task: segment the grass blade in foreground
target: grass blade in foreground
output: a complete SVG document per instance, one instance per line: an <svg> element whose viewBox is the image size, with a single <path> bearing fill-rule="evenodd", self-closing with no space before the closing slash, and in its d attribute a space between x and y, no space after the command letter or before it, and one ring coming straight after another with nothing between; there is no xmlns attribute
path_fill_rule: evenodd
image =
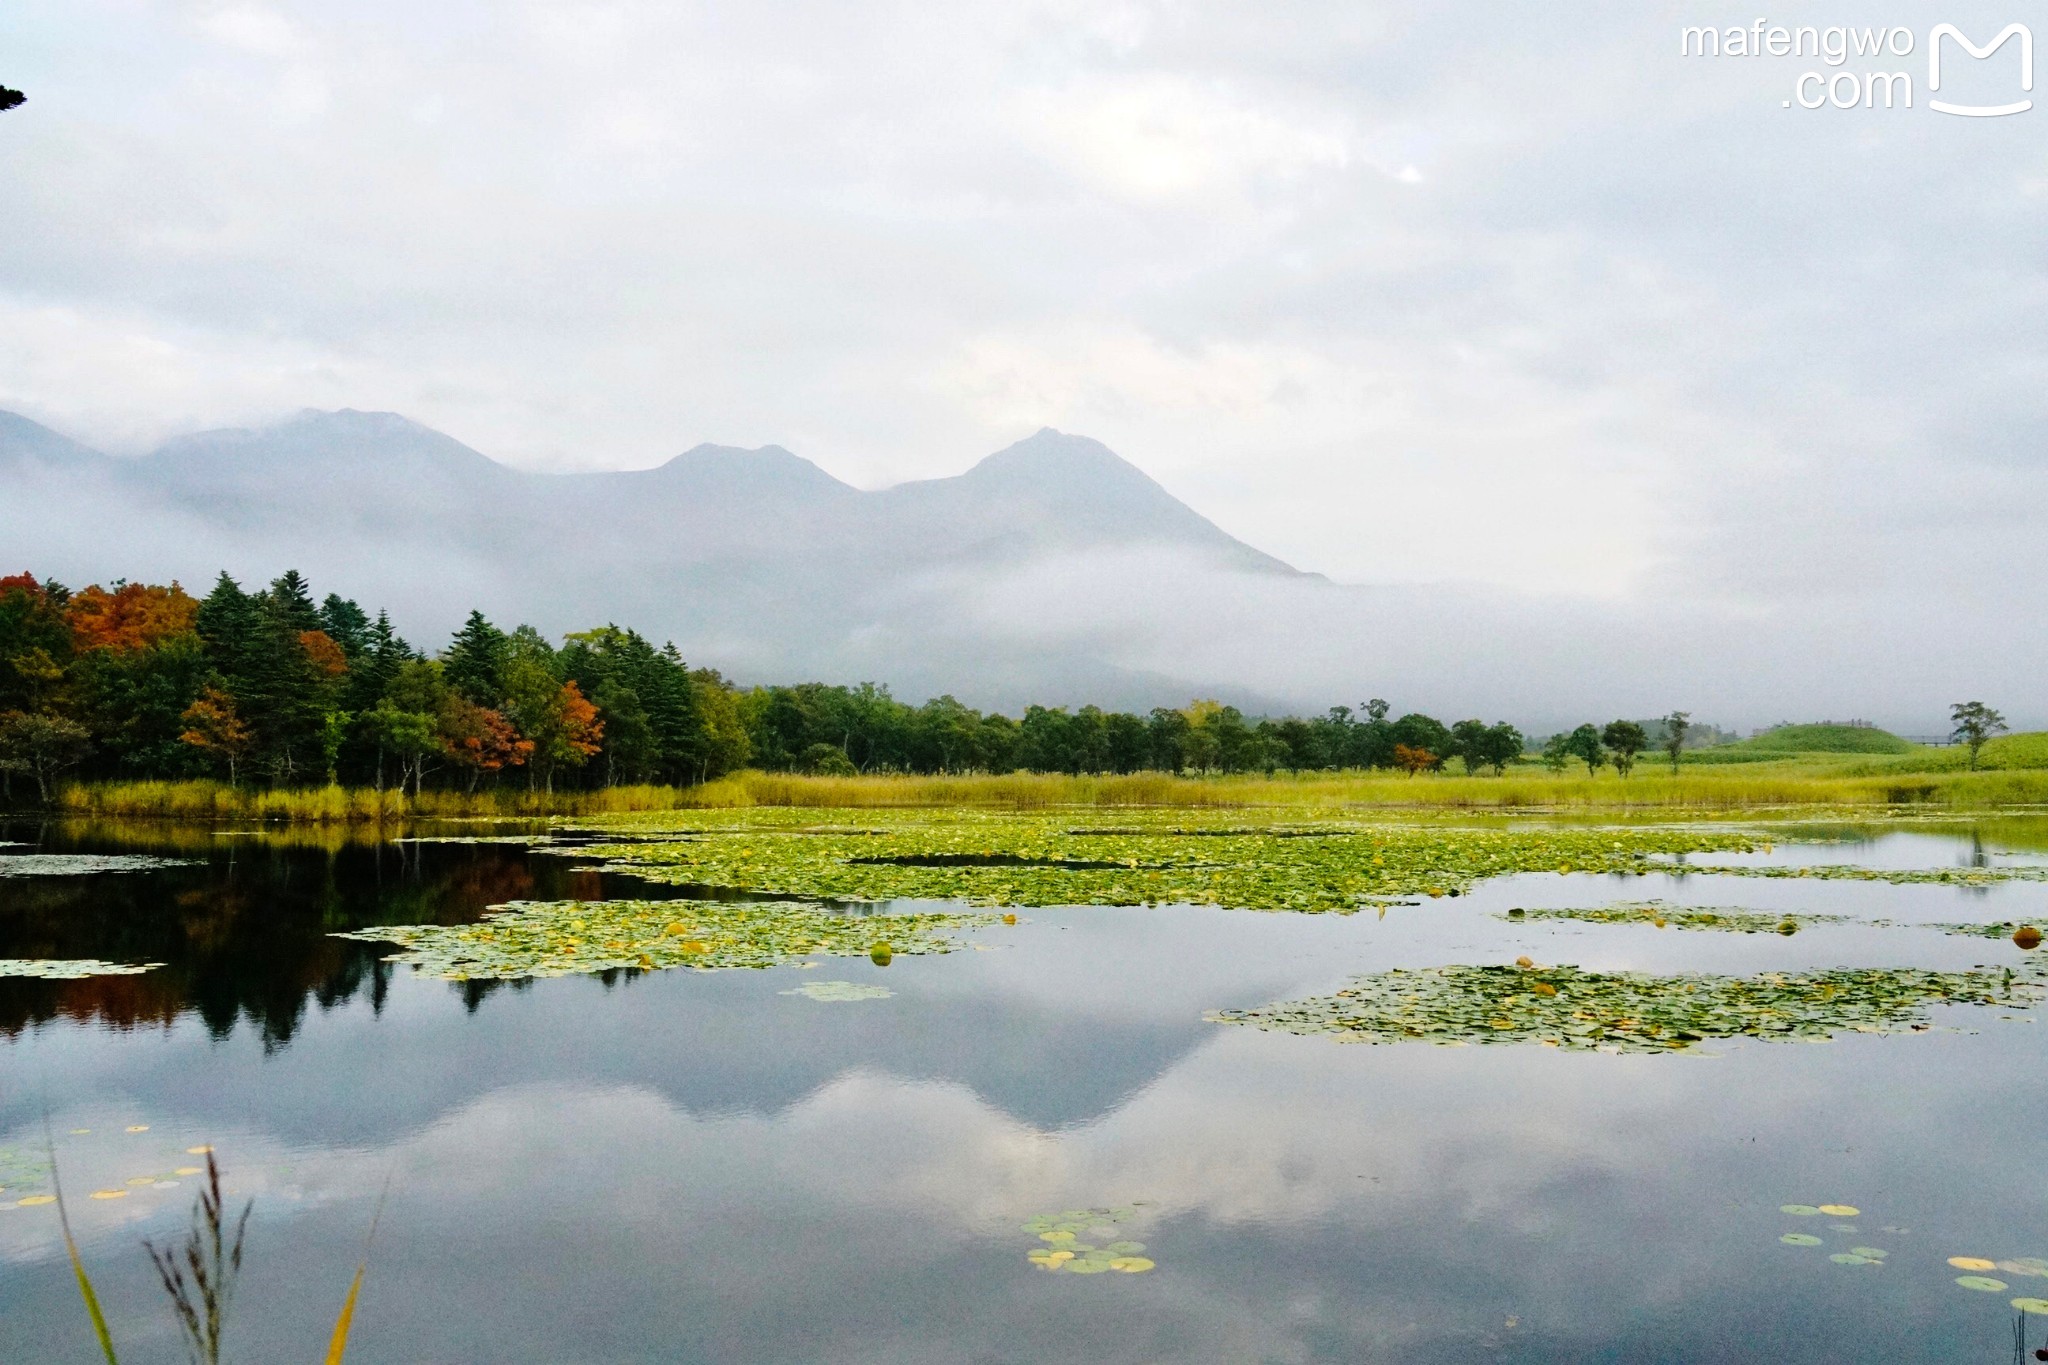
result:
<svg viewBox="0 0 2048 1365"><path fill-rule="evenodd" d="M68 1221L68 1214L62 1193L53 1142L48 1147L52 1189L55 1194L62 1232L71 1264L78 1282L82 1298L100 1346L109 1365L118 1365L118 1360L107 1323L98 1301L96 1293L86 1272Z"/></svg>
<svg viewBox="0 0 2048 1365"><path fill-rule="evenodd" d="M368 1256L388 1193L389 1181L388 1177L381 1192L365 1242L364 1250L344 1301L325 1359L325 1365L342 1365L355 1309L366 1273Z"/></svg>

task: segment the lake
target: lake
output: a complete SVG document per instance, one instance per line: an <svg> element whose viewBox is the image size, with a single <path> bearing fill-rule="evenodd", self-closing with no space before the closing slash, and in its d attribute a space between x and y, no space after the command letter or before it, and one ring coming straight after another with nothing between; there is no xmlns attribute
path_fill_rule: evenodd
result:
<svg viewBox="0 0 2048 1365"><path fill-rule="evenodd" d="M1362 1045L1211 1021L1205 1015L1330 993L1361 972L1528 958L1603 971L1752 974L1836 967L2030 968L2014 944L1915 926L2048 918L2048 883L1956 885L1714 875L1712 865L2015 868L2043 863L2037 822L1854 827L1641 876L1518 874L1465 894L1343 916L1159 906L1036 908L961 935L954 953L770 968L451 983L380 961L392 947L331 936L370 925L467 923L504 901L675 896L678 891L514 844L376 842L343 833L15 823L0 858L59 858L38 875L0 875L0 958L162 963L150 972L72 980L0 979L0 1361L99 1361L50 1204L40 1203L47 1122L82 1252L128 1361L183 1358L141 1239L181 1236L195 1189L192 1148L212 1146L235 1197L255 1200L228 1355L243 1362L314 1358L323 1348L388 1181L349 1358L366 1362L1448 1362L2008 1362L2019 1297L2048 1295L2026 1259L2048 1257L2048 1045L2035 1008L1937 1005L1923 1033L1844 1034L1825 1044L1732 1038L1667 1056L1502 1046ZM1503 917L1505 910L1647 901L1848 917L1785 936ZM1047 1248L1114 1244L1134 1270L1048 1274ZM67 875L64 856L182 858L174 865ZM1950 1257L2020 1262L1972 1290Z"/></svg>

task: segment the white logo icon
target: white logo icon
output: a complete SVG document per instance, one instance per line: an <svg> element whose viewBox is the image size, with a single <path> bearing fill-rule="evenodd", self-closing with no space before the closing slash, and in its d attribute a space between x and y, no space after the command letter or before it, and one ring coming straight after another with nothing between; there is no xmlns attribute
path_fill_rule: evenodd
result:
<svg viewBox="0 0 2048 1365"><path fill-rule="evenodd" d="M1972 58L1986 59L2012 38L2018 36L2021 62L2021 90L2031 91L2033 84L2033 58L2031 32L2026 26L2016 23L2007 26L1987 45L1980 47L1974 44L1953 25L1944 23L1934 28L1929 35L1929 91L1939 90L1941 77L1941 40L1945 36L1954 38ZM1958 105L1936 99L1929 101L1929 108L1945 113L1971 117L1995 117L2027 111L2033 106L2030 99L1998 106Z"/></svg>

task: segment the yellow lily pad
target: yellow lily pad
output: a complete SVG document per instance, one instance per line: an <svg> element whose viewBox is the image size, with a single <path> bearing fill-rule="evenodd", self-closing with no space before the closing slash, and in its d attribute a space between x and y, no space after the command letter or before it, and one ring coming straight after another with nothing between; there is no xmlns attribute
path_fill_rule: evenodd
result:
<svg viewBox="0 0 2048 1365"><path fill-rule="evenodd" d="M1996 1263L1989 1259L1964 1256L1955 1256L1948 1258L1948 1264L1954 1268L1973 1271L1996 1269Z"/></svg>
<svg viewBox="0 0 2048 1365"><path fill-rule="evenodd" d="M1860 1215L1860 1208L1843 1204L1827 1204L1818 1206L1820 1213L1837 1217L1854 1217Z"/></svg>

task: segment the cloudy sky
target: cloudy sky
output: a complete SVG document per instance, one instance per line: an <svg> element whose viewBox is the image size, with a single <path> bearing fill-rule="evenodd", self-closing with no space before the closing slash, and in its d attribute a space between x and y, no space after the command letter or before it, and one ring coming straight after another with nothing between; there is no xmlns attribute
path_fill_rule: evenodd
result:
<svg viewBox="0 0 2048 1365"><path fill-rule="evenodd" d="M2042 443L2048 108L2006 118L1953 118L1927 109L1927 32L1951 21L1982 43L2020 13L1992 5L1799 6L1771 23L1900 25L1908 57L1681 57L1681 27L1753 23L1728 4L1241 4L1044 0L999 5L773 0L356 4L13 0L0 13L0 80L30 94L0 127L0 404L113 448L309 406L396 409L526 468L643 467L700 441L783 444L863 487L952 472L1044 424L1101 438L1238 536L1345 582L1499 584L1602 601L1913 624L1921 650L1962 613L2026 609L2048 558ZM1800 73L1909 72L1914 109L1796 107ZM2020 98L2012 44L1984 63L1950 54L1943 94L1986 104Z"/></svg>

